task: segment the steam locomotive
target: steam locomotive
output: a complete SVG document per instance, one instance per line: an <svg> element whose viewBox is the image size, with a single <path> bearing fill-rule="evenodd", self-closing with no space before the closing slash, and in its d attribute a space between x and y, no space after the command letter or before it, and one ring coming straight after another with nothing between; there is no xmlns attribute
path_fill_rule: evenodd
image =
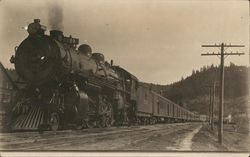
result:
<svg viewBox="0 0 250 157"><path fill-rule="evenodd" d="M72 127L80 129L84 128L101 127L109 127L113 125L152 124L159 122L190 121L199 120L199 116L185 109L171 101L163 97L142 84L136 77L121 67L115 66L111 63L106 62L103 54L99 53L92 53L92 49L89 45L83 44L78 47L79 39L64 36L62 31L55 30L51 30L49 35L45 35L46 27L40 24L40 19L35 19L33 23L29 24L27 30L29 34L16 49L15 55L11 59L19 76L25 81L25 88L19 90L12 111L12 119L11 126L12 130L57 130Z"/></svg>

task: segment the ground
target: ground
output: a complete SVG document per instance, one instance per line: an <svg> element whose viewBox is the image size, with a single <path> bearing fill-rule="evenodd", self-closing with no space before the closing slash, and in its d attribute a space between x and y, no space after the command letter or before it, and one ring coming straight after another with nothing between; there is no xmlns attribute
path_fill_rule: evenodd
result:
<svg viewBox="0 0 250 157"><path fill-rule="evenodd" d="M230 124L224 125L223 134L223 144L221 145L216 141L218 141L217 136L217 129L216 124L213 132L210 127L210 126L206 124L202 128L193 138L193 141L192 150L197 151L221 151L240 152L249 152L250 150L250 136L249 132L239 130L235 132L233 125Z"/></svg>
<svg viewBox="0 0 250 157"><path fill-rule="evenodd" d="M1 150L37 150L41 151L46 150L75 151L73 150L90 151L132 151L183 151L249 151L250 146L249 143L249 135L245 133L234 132L233 127L229 125L225 126L224 137L224 143L222 146L217 143L216 127L212 132L207 123L178 123L174 124L162 124L141 126L123 127L114 127L102 129L69 130L53 132L45 132L41 134L37 132L0 133L0 146Z"/></svg>

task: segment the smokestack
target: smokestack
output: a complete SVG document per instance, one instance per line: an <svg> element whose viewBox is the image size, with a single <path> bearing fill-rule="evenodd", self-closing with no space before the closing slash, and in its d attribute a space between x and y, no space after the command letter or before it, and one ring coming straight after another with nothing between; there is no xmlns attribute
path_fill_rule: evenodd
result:
<svg viewBox="0 0 250 157"><path fill-rule="evenodd" d="M50 32L50 36L54 39L56 39L60 41L63 39L63 32L58 30L51 30Z"/></svg>
<svg viewBox="0 0 250 157"><path fill-rule="evenodd" d="M50 5L49 8L49 12L48 17L49 15L48 19L49 17L49 25L50 29L54 30L58 30L63 31L63 10L61 6L57 3L54 3Z"/></svg>

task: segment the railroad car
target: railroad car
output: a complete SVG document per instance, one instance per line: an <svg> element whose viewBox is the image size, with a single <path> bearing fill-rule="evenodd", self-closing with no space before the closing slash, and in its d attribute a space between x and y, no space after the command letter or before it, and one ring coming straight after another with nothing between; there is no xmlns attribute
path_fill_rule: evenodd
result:
<svg viewBox="0 0 250 157"><path fill-rule="evenodd" d="M168 99L167 99L161 95L153 91L152 92L152 93L157 101L153 104L155 109L154 115L157 119L158 122L173 122L175 121L177 117L175 117L175 109L177 106L177 105Z"/></svg>
<svg viewBox="0 0 250 157"><path fill-rule="evenodd" d="M136 111L136 115L138 123L143 124L151 124L165 122L171 123L172 122L182 122L195 121L199 121L199 115L195 115L195 114L182 107L168 99L157 93L151 90L151 88L145 86L141 83L139 83L139 86L137 92L137 103L136 101L137 106Z"/></svg>

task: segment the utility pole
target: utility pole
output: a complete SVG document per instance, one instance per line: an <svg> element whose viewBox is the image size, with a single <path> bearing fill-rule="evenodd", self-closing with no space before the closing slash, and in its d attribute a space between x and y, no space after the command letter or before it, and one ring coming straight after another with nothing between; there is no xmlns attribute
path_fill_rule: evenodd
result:
<svg viewBox="0 0 250 157"><path fill-rule="evenodd" d="M214 81L215 82L211 82L211 84L206 86L207 87L209 87L210 91L210 100L209 115L209 123L211 126L211 130L213 130L214 126L214 110L215 98L216 82Z"/></svg>
<svg viewBox="0 0 250 157"><path fill-rule="evenodd" d="M211 130L214 130L214 110L215 98L216 86L216 82L213 82L213 97L212 102L211 115Z"/></svg>
<svg viewBox="0 0 250 157"><path fill-rule="evenodd" d="M244 53L240 53L236 52L236 53L231 52L231 53L224 52L225 47L244 47L244 45L227 45L223 43L222 44L216 45L202 45L202 47L215 47L220 48L220 53L213 53L201 54L202 56L206 56L215 55L220 56L221 61L220 66L220 82L219 80L220 86L219 103L219 118L218 125L219 123L218 130L218 141L221 145L222 144L223 128L223 114L224 108L223 110L224 104L224 56L235 55L244 55Z"/></svg>
<svg viewBox="0 0 250 157"><path fill-rule="evenodd" d="M211 120L212 116L212 86L209 86L210 92L210 104L209 113L210 111L209 116L209 123L211 126L212 118Z"/></svg>
<svg viewBox="0 0 250 157"><path fill-rule="evenodd" d="M209 109L209 115L208 113L209 117L209 123L211 126L212 119L211 121L212 117L212 87L214 87L210 84L209 84L204 87L208 87L209 89L209 102L210 100Z"/></svg>

